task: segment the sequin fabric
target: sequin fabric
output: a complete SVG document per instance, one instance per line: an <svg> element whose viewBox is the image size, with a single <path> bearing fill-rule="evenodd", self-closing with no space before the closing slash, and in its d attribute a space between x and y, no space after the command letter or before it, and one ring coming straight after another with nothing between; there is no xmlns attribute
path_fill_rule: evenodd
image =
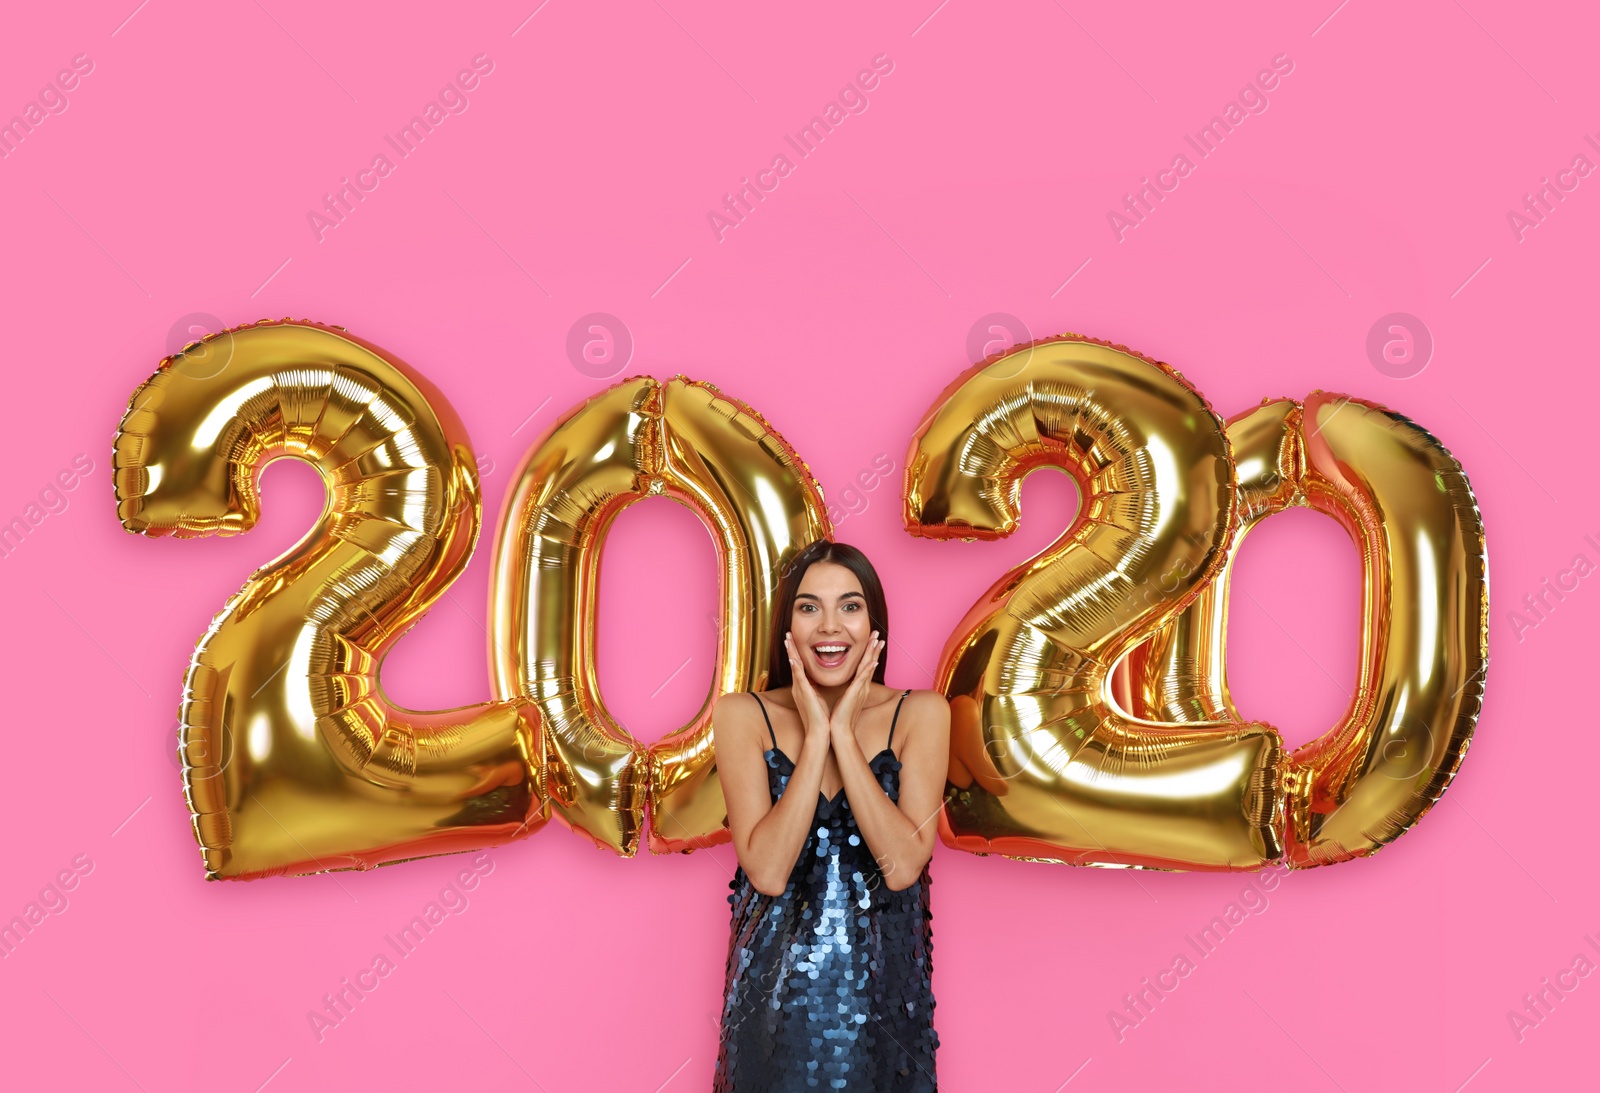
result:
<svg viewBox="0 0 1600 1093"><path fill-rule="evenodd" d="M857 826L843 789L830 801L819 792L813 826L781 896L757 892L740 866L730 884L731 926L719 1051L714 1076L714 1093L783 1093L814 1090L883 1091L937 1091L935 1058L939 1040L933 1022L929 872L925 865L916 883L897 892L889 889ZM887 747L869 762L882 789L893 800L898 800L900 762L893 750L894 722ZM777 802L794 771L793 761L779 749L768 719L772 748L765 752L772 799Z"/></svg>

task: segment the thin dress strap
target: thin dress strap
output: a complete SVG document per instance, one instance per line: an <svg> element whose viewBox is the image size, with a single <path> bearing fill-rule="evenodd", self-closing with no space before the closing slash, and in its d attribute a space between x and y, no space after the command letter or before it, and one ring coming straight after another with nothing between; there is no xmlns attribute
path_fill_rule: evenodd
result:
<svg viewBox="0 0 1600 1093"><path fill-rule="evenodd" d="M769 736L771 736L773 749L777 751L778 745L765 706L757 693L751 692L760 707L769 732Z"/></svg>
<svg viewBox="0 0 1600 1093"><path fill-rule="evenodd" d="M892 750L892 742L900 708L903 703L905 697L911 693L911 689L907 689L902 694L897 704L896 709L891 724L891 729L888 742L888 749Z"/></svg>

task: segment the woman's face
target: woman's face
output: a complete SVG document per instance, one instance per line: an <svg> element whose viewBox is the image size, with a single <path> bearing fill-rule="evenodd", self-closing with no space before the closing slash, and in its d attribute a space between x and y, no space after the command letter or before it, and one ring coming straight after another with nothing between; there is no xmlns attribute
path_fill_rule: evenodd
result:
<svg viewBox="0 0 1600 1093"><path fill-rule="evenodd" d="M816 562L807 569L799 585L790 624L794 642L808 676L819 686L844 685L851 678L871 636L872 628L862 587L853 571L834 562Z"/></svg>

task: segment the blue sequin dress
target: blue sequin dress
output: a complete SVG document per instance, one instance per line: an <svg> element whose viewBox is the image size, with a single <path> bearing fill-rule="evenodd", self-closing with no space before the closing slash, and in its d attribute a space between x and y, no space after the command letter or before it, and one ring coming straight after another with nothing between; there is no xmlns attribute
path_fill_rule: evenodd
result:
<svg viewBox="0 0 1600 1093"><path fill-rule="evenodd" d="M857 825L842 787L831 801L819 792L814 824L782 895L769 897L754 889L741 866L730 883L731 933L714 1093L780 1093L811 1090L886 1091L937 1091L935 1056L939 1041L933 1023L929 874L926 864L914 885L890 891ZM777 802L794 771L794 762L779 749L768 717L772 748L765 753L772 799ZM887 746L869 764L890 800L898 800L900 763L892 749L894 723Z"/></svg>

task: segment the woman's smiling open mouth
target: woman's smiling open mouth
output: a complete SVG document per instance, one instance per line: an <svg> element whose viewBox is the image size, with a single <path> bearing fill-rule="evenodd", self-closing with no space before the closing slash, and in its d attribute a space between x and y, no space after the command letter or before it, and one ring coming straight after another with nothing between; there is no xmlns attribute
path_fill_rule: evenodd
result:
<svg viewBox="0 0 1600 1093"><path fill-rule="evenodd" d="M843 642L827 642L813 645L813 651L817 658L820 665L825 668L833 668L842 666L848 654L850 646Z"/></svg>

